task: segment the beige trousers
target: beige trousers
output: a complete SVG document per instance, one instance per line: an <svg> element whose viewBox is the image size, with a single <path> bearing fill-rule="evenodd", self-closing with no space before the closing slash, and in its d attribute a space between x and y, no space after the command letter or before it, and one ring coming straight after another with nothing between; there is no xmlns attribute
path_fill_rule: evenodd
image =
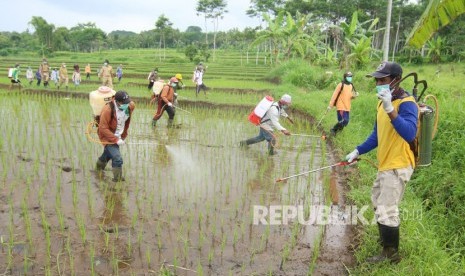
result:
<svg viewBox="0 0 465 276"><path fill-rule="evenodd" d="M374 182L372 189L372 203L375 209L375 215L378 223L392 227L398 227L400 224L399 208L398 207L403 196L407 182L409 181L413 171L413 167L408 167L406 168L396 169L378 172L376 180Z"/></svg>

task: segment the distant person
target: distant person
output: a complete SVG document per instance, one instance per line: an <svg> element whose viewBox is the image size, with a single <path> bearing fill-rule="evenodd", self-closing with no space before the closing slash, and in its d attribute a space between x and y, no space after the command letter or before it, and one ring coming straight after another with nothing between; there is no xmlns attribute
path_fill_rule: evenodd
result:
<svg viewBox="0 0 465 276"><path fill-rule="evenodd" d="M27 70L26 71L26 77L29 83L29 86L31 86L33 81L34 81L34 73L31 67L29 66Z"/></svg>
<svg viewBox="0 0 465 276"><path fill-rule="evenodd" d="M75 88L76 88L80 85L81 79L81 74L78 66L76 70L76 66L74 69L75 69L72 76L72 80L74 84Z"/></svg>
<svg viewBox="0 0 465 276"><path fill-rule="evenodd" d="M196 85L196 98L200 92L200 90L202 90L204 91L204 95L207 96L207 92L206 92L208 88L206 86L203 81L203 69L197 67L195 71L194 72L193 80Z"/></svg>
<svg viewBox="0 0 465 276"><path fill-rule="evenodd" d="M38 69L35 74L35 76L37 80L37 86L40 87L41 81L41 76L42 76L40 72L40 69Z"/></svg>
<svg viewBox="0 0 465 276"><path fill-rule="evenodd" d="M15 64L15 65L11 73L10 89L16 84L21 88L21 81L19 80L20 66L19 64Z"/></svg>
<svg viewBox="0 0 465 276"><path fill-rule="evenodd" d="M206 73L205 72L208 67L209 66L203 66L205 65L201 62L199 62L195 69L196 70L198 70L202 72L202 73Z"/></svg>
<svg viewBox="0 0 465 276"><path fill-rule="evenodd" d="M147 79L148 79L149 83L148 85L148 89L151 90L154 84L158 79L158 68L156 68L150 72Z"/></svg>
<svg viewBox="0 0 465 276"><path fill-rule="evenodd" d="M47 87L48 85L49 80L50 76L50 67L48 63L47 59L44 58L39 68L41 75L41 77L44 87Z"/></svg>
<svg viewBox="0 0 465 276"><path fill-rule="evenodd" d="M122 64L120 64L117 68L116 73L117 79L118 77L118 82L120 82L123 75L123 71Z"/></svg>
<svg viewBox="0 0 465 276"><path fill-rule="evenodd" d="M59 76L58 68L53 68L53 70L52 70L50 75L51 77L50 76L51 81L53 81L55 85L55 87L58 86Z"/></svg>
<svg viewBox="0 0 465 276"><path fill-rule="evenodd" d="M109 160L112 160L113 182L125 181L122 171L123 160L121 155L120 148L121 146L125 145L125 140L127 136L132 114L135 108L135 104L130 98L127 92L123 91L118 91L113 98L112 101L104 106L100 114L100 118L98 128L98 135L101 142L104 147L104 151L97 161L96 166L97 171L100 173L104 170Z"/></svg>
<svg viewBox="0 0 465 276"><path fill-rule="evenodd" d="M167 85L164 86L159 96L158 97L158 101L157 110L152 120L152 126L155 127L158 121L162 116L164 111L166 111L169 117L167 127L173 127L173 123L175 114L175 110L173 105L174 101L174 88L178 83L178 78L172 77Z"/></svg>
<svg viewBox="0 0 465 276"><path fill-rule="evenodd" d="M57 87L59 89L64 83L66 90L68 90L68 85L69 79L67 70L65 62L64 64L63 62L59 70L59 83Z"/></svg>
<svg viewBox="0 0 465 276"><path fill-rule="evenodd" d="M104 62L104 63L99 72L99 79L100 77L102 81L102 85L105 86L112 88L113 88L113 83L112 79L114 75L112 67L109 62L107 58Z"/></svg>
<svg viewBox="0 0 465 276"><path fill-rule="evenodd" d="M279 131L288 136L292 134L280 124L279 121L280 116L289 117L285 111L291 103L291 96L285 93L278 102L274 102L270 108L265 114L262 118L260 122L260 128L258 136L240 142L240 147L246 147L249 145L261 142L265 140L268 142L268 152L270 156L276 154L275 148L276 144L276 139L274 133L274 129Z"/></svg>
<svg viewBox="0 0 465 276"><path fill-rule="evenodd" d="M349 116L351 108L351 100L358 96L358 94L355 89L352 80L353 76L351 72L345 72L342 80L336 87L331 98L327 109L329 110L336 106L337 112L337 122L330 131L331 135L335 136L334 135L348 125L350 116Z"/></svg>
<svg viewBox="0 0 465 276"><path fill-rule="evenodd" d="M90 80L91 71L91 67L89 63L85 66L85 68L86 80Z"/></svg>
<svg viewBox="0 0 465 276"><path fill-rule="evenodd" d="M178 99L178 90L180 90L184 88L185 86L182 81L182 74L178 73L175 76L175 77L178 81L177 85L174 88L174 105L177 106L178 104L177 97Z"/></svg>

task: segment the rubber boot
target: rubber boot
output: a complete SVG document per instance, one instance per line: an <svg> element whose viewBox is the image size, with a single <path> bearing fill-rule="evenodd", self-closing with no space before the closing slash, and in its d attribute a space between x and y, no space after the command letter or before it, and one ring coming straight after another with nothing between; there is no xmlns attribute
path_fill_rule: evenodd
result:
<svg viewBox="0 0 465 276"><path fill-rule="evenodd" d="M383 246L382 252L378 255L368 258L367 262L373 263L377 263L386 261L390 261L392 263L398 263L401 259L399 255L398 249L399 245L399 227L390 227L385 225L379 224Z"/></svg>
<svg viewBox="0 0 465 276"><path fill-rule="evenodd" d="M113 177L114 176L112 180L114 182L125 181L124 177L122 175L122 167L113 167L112 169L113 173Z"/></svg>
<svg viewBox="0 0 465 276"><path fill-rule="evenodd" d="M378 229L379 235L378 242L383 248L384 244L382 237L382 226L378 221L377 226L378 224Z"/></svg>
<svg viewBox="0 0 465 276"><path fill-rule="evenodd" d="M173 123L174 119L168 119L167 127L170 128L174 127L173 126Z"/></svg>
<svg viewBox="0 0 465 276"><path fill-rule="evenodd" d="M99 158L96 163L96 170L99 171L103 171L105 168L107 164L108 163L101 161Z"/></svg>

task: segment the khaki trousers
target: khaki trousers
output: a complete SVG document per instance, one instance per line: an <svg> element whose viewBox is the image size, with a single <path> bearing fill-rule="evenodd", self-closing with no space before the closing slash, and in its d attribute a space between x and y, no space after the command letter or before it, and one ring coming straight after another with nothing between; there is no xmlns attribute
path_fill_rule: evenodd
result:
<svg viewBox="0 0 465 276"><path fill-rule="evenodd" d="M398 207L403 196L407 182L409 181L413 171L413 167L408 167L406 168L396 169L378 172L372 188L372 203L375 209L375 215L378 223L392 227L398 227L400 224L399 208Z"/></svg>

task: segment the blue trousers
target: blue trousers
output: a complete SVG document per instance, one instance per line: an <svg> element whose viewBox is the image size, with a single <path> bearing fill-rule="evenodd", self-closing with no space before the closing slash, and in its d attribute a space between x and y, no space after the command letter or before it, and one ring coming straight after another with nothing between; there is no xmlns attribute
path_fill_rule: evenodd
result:
<svg viewBox="0 0 465 276"><path fill-rule="evenodd" d="M268 149L271 154L273 151L273 149L276 144L276 140L274 136L273 137L272 132L267 131L262 128L261 127L258 136L246 140L247 145L253 144L264 141L264 140L268 141Z"/></svg>
<svg viewBox="0 0 465 276"><path fill-rule="evenodd" d="M110 144L105 146L103 154L99 157L100 161L105 163L105 164L110 160L112 160L112 167L115 168L121 168L123 164L123 160L120 151L119 146L116 144Z"/></svg>

